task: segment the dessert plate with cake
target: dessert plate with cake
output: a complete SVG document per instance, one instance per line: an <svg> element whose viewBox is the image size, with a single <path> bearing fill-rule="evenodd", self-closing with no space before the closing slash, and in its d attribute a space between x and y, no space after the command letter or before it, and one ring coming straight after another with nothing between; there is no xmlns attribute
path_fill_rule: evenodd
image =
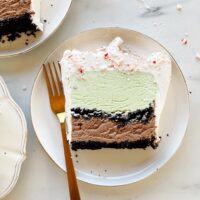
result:
<svg viewBox="0 0 200 200"><path fill-rule="evenodd" d="M2 77L0 75L0 199L6 196L14 187L18 180L22 164L26 157L26 150L27 132L27 128L25 119L24 115L18 105L15 103L10 95L6 85Z"/></svg>
<svg viewBox="0 0 200 200"><path fill-rule="evenodd" d="M71 3L71 0L49 0L45 1L39 0L0 0L0 57L5 57L9 56L16 55L29 51L43 42L54 33L61 23L66 15Z"/></svg>
<svg viewBox="0 0 200 200"><path fill-rule="evenodd" d="M67 128L66 139L70 143L74 162L78 179L93 184L111 186L129 184L140 180L154 173L172 157L180 145L185 133L189 116L188 90L182 73L176 62L166 49L157 42L147 36L131 30L116 28L101 28L84 32L66 41L60 46L46 59L45 64L52 63L61 68L60 80L62 81L65 93L66 103L66 124ZM65 170L65 166L59 125L50 107L42 68L35 81L32 93L31 104L31 111L34 128L38 138L45 150L58 166Z"/></svg>

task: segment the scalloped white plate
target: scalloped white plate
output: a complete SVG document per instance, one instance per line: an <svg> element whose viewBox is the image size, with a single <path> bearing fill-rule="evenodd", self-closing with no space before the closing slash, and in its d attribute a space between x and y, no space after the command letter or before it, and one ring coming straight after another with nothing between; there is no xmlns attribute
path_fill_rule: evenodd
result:
<svg viewBox="0 0 200 200"><path fill-rule="evenodd" d="M0 43L0 57L5 57L17 55L27 52L38 46L50 37L57 29L60 25L64 19L69 9L72 0L41 0L41 20L44 26L44 29L42 33L37 35L36 40L33 36L29 36L28 39L30 44L26 46L25 44L27 37L24 35L20 38L13 42L9 43L8 42L4 43L5 44ZM45 20L46 22L43 21Z"/></svg>
<svg viewBox="0 0 200 200"><path fill-rule="evenodd" d="M45 62L51 62L60 60L65 49L70 48L68 49L74 48L82 50L91 50L99 47L103 45L107 45L114 37L118 36L122 37L125 42L124 45L129 47L130 50L140 52L143 54L148 54L155 51L160 51L170 56L172 61L172 78L163 114L161 117L160 135L162 136L162 140L159 146L156 150L149 148L145 150L104 149L92 151L93 150L81 150L72 153L79 155L74 157L76 171L78 179L93 184L107 186L112 186L128 184L141 180L155 172L169 160L173 156L180 145L185 133L189 116L189 109L188 90L184 78L178 65L168 51L160 44L147 36L132 30L117 28L100 28L83 32L72 38L66 41L56 49L53 53L49 55ZM41 70L38 75L35 82L32 93L31 108L32 119L35 131L40 142L48 154L55 162L58 166L65 170L65 164L64 160L61 135L59 125L55 117L50 108L49 101L43 70ZM168 133L170 137L166 137Z"/></svg>
<svg viewBox="0 0 200 200"><path fill-rule="evenodd" d="M14 102L9 93L5 83L0 75L0 198L5 197L14 187L17 182L20 172L21 166L26 157L26 150L27 132L27 128L25 119L24 115L18 105Z"/></svg>

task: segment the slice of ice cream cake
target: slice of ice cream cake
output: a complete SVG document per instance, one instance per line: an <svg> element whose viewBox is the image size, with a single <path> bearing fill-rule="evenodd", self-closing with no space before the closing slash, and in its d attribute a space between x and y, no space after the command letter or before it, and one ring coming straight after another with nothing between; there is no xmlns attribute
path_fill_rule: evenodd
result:
<svg viewBox="0 0 200 200"><path fill-rule="evenodd" d="M171 78L171 62L169 57L161 53L154 53L146 57L133 53L129 53L120 48L123 42L121 38L117 37L106 47L100 48L94 51L86 52L75 50L66 50L61 61L62 77L66 98L67 128L68 130L67 137L71 144L73 150L82 149L119 148L145 148L151 145L154 149L158 144L159 138L157 132L159 124L161 112L164 105Z"/></svg>
<svg viewBox="0 0 200 200"><path fill-rule="evenodd" d="M43 29L43 25L40 20L40 0L0 0L0 42L4 43L5 41L4 35L8 41L13 41L21 36L21 33L25 33L28 35L35 34L35 32L44 30Z"/></svg>

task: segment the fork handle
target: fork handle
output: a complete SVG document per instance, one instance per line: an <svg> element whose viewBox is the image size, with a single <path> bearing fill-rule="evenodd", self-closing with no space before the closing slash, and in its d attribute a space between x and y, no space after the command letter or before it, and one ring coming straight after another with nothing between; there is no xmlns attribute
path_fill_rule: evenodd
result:
<svg viewBox="0 0 200 200"><path fill-rule="evenodd" d="M67 172L66 172L68 180L69 190L70 196L70 200L81 200L79 191L76 177L73 163L71 153L70 146L67 140L66 135L66 128L65 121L64 123L60 123L62 132L62 136L64 151L65 160Z"/></svg>

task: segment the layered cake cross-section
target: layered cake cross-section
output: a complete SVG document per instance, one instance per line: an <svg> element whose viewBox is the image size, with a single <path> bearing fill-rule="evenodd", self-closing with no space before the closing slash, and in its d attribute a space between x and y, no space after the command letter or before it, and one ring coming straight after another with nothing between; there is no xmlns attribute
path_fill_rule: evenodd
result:
<svg viewBox="0 0 200 200"><path fill-rule="evenodd" d="M67 136L73 150L82 149L119 148L126 148L130 149L135 148L157 147L159 141L158 130L160 122L160 117L165 101L171 78L171 62L169 57L163 53L157 52L147 56L144 56L126 51L122 48L123 40L118 36L107 46L92 51L66 50L61 61L62 75L62 79L66 96Z"/></svg>
<svg viewBox="0 0 200 200"><path fill-rule="evenodd" d="M4 43L5 42L5 38L9 41L13 41L18 38L21 37L21 33L24 33L28 35L33 35L38 31L42 31L43 29L43 25L40 20L40 0L0 0L0 41Z"/></svg>

